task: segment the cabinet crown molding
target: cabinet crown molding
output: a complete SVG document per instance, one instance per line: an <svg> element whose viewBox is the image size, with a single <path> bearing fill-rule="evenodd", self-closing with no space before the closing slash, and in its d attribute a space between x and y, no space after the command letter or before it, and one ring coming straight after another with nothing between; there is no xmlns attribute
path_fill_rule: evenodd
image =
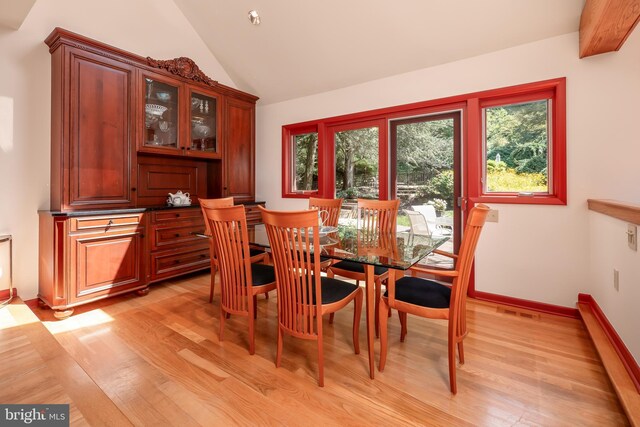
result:
<svg viewBox="0 0 640 427"><path fill-rule="evenodd" d="M168 60L158 60L147 56L147 64L151 67L163 69L175 75L211 86L215 86L218 82L212 79L202 72L194 61L187 57L180 57Z"/></svg>

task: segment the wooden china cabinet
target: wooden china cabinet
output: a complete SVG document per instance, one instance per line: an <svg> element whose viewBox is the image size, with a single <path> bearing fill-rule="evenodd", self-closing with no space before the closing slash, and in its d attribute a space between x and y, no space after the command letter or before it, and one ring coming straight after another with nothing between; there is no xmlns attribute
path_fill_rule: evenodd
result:
<svg viewBox="0 0 640 427"><path fill-rule="evenodd" d="M209 267L208 242L194 234L205 229L198 199L234 196L235 202L245 204L248 219L253 222L261 220L255 200L255 105L257 97L220 84L208 77L188 58L161 60L136 55L56 27L45 42L50 48L52 73L51 210L40 212L39 298L62 318L71 315L74 306L135 290L145 294L150 283ZM167 195L179 190L190 193L192 207L167 207Z"/></svg>

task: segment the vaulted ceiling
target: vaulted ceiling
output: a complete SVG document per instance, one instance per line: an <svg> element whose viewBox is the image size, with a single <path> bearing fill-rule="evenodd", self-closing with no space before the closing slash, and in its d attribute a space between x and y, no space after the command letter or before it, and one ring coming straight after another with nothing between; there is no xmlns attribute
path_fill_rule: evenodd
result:
<svg viewBox="0 0 640 427"><path fill-rule="evenodd" d="M318 93L478 55L567 33L578 31L584 0L343 0L206 0L174 0L187 18L239 88L260 96L262 105ZM258 11L262 22L258 27L250 24L247 15L252 8Z"/></svg>
<svg viewBox="0 0 640 427"><path fill-rule="evenodd" d="M327 91L478 55L579 30L581 13L585 0L278 0L173 0L239 88L260 96L262 105ZM15 29L19 27L36 0L0 0L0 24ZM255 26L248 21L248 11L253 9L260 13L262 24Z"/></svg>

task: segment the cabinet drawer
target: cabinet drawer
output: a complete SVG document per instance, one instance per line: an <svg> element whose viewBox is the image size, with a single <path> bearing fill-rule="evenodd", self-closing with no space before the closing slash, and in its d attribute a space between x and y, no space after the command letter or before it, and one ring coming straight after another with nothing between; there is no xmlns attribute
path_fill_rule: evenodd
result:
<svg viewBox="0 0 640 427"><path fill-rule="evenodd" d="M163 224L178 221L198 221L204 223L201 208L193 209L176 209L152 212L152 223Z"/></svg>
<svg viewBox="0 0 640 427"><path fill-rule="evenodd" d="M204 247L208 247L208 239L197 236L196 233L204 233L204 223L192 222L186 224L180 223L175 226L159 227L153 227L151 239L151 250L166 249L170 247L188 244L200 246Z"/></svg>
<svg viewBox="0 0 640 427"><path fill-rule="evenodd" d="M92 216L76 218L71 218L71 231L99 231L102 229L108 229L114 227L137 227L142 221L143 213L139 213L137 214L101 216Z"/></svg>
<svg viewBox="0 0 640 427"><path fill-rule="evenodd" d="M210 256L209 247L201 249L181 252L173 251L164 251L151 254L151 280L154 281L160 279L175 276L192 271L210 267Z"/></svg>
<svg viewBox="0 0 640 427"><path fill-rule="evenodd" d="M262 219L261 212L259 208L260 205L264 206L264 204L256 204L252 205L245 205L245 210L247 222L249 225L262 223Z"/></svg>

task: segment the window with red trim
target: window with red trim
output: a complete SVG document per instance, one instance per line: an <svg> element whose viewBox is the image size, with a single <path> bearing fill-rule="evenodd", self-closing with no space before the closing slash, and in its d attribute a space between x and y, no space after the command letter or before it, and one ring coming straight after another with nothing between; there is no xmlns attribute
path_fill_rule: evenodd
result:
<svg viewBox="0 0 640 427"><path fill-rule="evenodd" d="M479 165L478 170L472 170L469 176L469 186L470 197L473 202L529 204L566 204L566 177L565 106L564 79L499 90L489 96L476 98L477 111L471 112L480 116L476 126L469 132L479 132L479 150L471 146L470 164Z"/></svg>
<svg viewBox="0 0 640 427"><path fill-rule="evenodd" d="M322 197L333 197L336 191L337 171L335 148L336 131L362 127L370 121L380 129L379 162L379 198L386 199L389 193L387 126L390 120L397 120L403 117L417 117L455 109L463 112L463 143L462 153L463 199L469 198L470 202L529 204L566 204L566 79L555 79L371 111L283 126L283 170L282 191L283 197L307 197L318 194Z"/></svg>
<svg viewBox="0 0 640 427"><path fill-rule="evenodd" d="M306 197L317 194L319 185L318 177L319 151L317 126L312 125L308 126L292 126L283 128L283 178L283 194L292 197Z"/></svg>

